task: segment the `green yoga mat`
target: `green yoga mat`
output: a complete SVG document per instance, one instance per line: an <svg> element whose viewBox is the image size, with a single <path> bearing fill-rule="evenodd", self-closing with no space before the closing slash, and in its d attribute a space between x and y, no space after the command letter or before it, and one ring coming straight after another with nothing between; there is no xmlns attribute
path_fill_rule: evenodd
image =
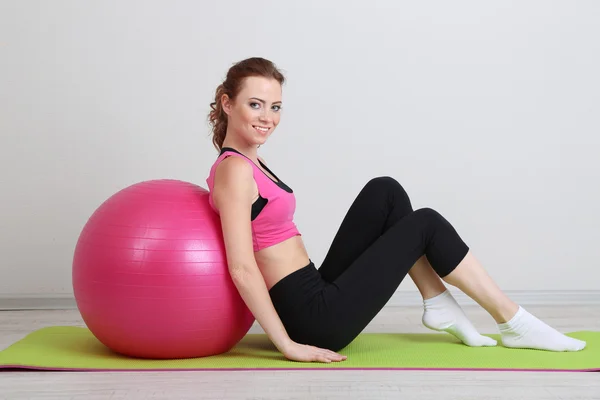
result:
<svg viewBox="0 0 600 400"><path fill-rule="evenodd" d="M387 334L363 333L340 353L349 356L346 361L331 364L294 362L286 359L275 348L264 334L249 334L228 353L202 358L174 360L149 360L130 358L112 352L98 341L88 329L77 327L49 327L35 331L6 349L0 352L0 368L11 369L33 369L65 371L220 370L278 370L301 369L350 369L379 370L383 369L474 370L587 371L600 371L600 332L585 331L570 333L569 336L587 341L587 348L579 352L552 352L533 350L504 348L500 345L486 348L472 348L464 345L450 335L442 333L414 334ZM488 335L497 339L499 335Z"/></svg>

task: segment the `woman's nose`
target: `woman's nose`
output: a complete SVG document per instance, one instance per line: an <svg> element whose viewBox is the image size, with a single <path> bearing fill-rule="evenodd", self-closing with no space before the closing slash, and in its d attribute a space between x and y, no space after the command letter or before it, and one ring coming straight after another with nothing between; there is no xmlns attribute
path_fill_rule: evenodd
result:
<svg viewBox="0 0 600 400"><path fill-rule="evenodd" d="M270 122L271 118L271 117L268 112L262 112L259 117L261 121L266 122Z"/></svg>

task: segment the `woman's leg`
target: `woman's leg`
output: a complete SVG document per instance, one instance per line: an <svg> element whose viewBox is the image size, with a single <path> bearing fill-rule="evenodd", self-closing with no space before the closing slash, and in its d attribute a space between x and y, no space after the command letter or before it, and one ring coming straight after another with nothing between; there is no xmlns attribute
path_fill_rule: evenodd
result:
<svg viewBox="0 0 600 400"><path fill-rule="evenodd" d="M316 331L314 339L315 345L335 350L342 348L351 342L383 308L415 263L425 254L431 265L439 276L448 275L461 261L469 250L451 225L439 214L433 210L425 208L417 210L407 215L391 227L353 261L340 276L324 288L313 306L314 315L310 325Z"/></svg>
<svg viewBox="0 0 600 400"><path fill-rule="evenodd" d="M366 250L335 280L324 289L313 306L314 317L313 324L316 330L314 341L317 346L338 350L350 343L385 305L414 264L425 254L436 273L470 295L480 304L486 304L485 295L475 287L488 284L481 271L482 267L474 259L468 248L448 221L436 211L429 209L420 209L404 217L382 235ZM503 344L508 347L523 348L557 351L577 351L583 349L587 343L561 334L519 307L515 315L507 323L499 323ZM500 301L492 300L490 308L491 314L501 314ZM485 279L481 283L471 277Z"/></svg>
<svg viewBox="0 0 600 400"><path fill-rule="evenodd" d="M386 216L401 213L390 199L401 199L408 196L392 178L375 178L365 187L349 211L319 272L326 281L331 282L326 301L326 307L330 312L338 306L340 325L350 326L346 335L358 334L387 302L405 276L422 260L420 271L426 270L425 259L446 282L459 288L487 310L498 321L503 343L509 347L520 347L559 351L575 351L585 348L585 342L566 337L531 315L519 306L515 314L515 304L502 293L469 251L467 247L450 224L434 210L424 209L410 212L392 223ZM470 325L459 306L454 308L454 300L445 299L443 294L425 300L425 321L429 312L437 311L438 318L431 319L440 325L436 328L445 330L442 317L451 322L448 329L450 333L466 321ZM348 301L349 309L344 309L344 298ZM463 251L464 255L458 260L456 255ZM335 314L328 314L335 323ZM348 319L356 314L356 320ZM420 274L415 270L415 277Z"/></svg>
<svg viewBox="0 0 600 400"><path fill-rule="evenodd" d="M322 264L319 271L325 281L331 282L338 278L351 264L383 234L398 221L413 211L410 200L406 192L397 181L389 177L378 177L372 179L365 185L351 205L342 221Z"/></svg>
<svg viewBox="0 0 600 400"><path fill-rule="evenodd" d="M442 281L429 263L425 254L415 264L411 269L409 273L423 297L424 312L422 318L423 325L433 330L440 331L444 331L454 335L464 343L470 346L494 346L498 343L494 339L480 335L469 320L460 306L446 288ZM426 282L426 285L422 285L421 282Z"/></svg>
<svg viewBox="0 0 600 400"><path fill-rule="evenodd" d="M500 289L488 274L470 251L453 272L444 277L444 281L453 286L457 287L484 308L494 319L498 323L503 323L508 321L515 315L518 310L519 306L507 297Z"/></svg>
<svg viewBox="0 0 600 400"><path fill-rule="evenodd" d="M333 282L362 254L399 221L414 212L408 195L401 185L391 177L379 177L371 180L366 184L350 207L336 235L319 271L325 281ZM454 335L466 344L472 346L496 346L496 341L478 333L446 288L442 281L432 268L424 254L414 264L409 270L409 274L422 295L424 303L423 325L437 331L445 331ZM398 242L398 247L403 244Z"/></svg>
<svg viewBox="0 0 600 400"><path fill-rule="evenodd" d="M489 312L498 324L503 345L507 347L520 348L529 348L556 351L576 351L581 350L587 346L585 342L566 336L552 328L532 315L509 299L500 289L484 269L472 253L468 252L466 256L454 270L443 278L448 283L458 288L468 295Z"/></svg>
<svg viewBox="0 0 600 400"><path fill-rule="evenodd" d="M447 289L440 277L438 276L429 263L425 255L423 255L413 266L409 271L409 276L415 284L421 295L424 301L425 300L433 298L445 292Z"/></svg>
<svg viewBox="0 0 600 400"><path fill-rule="evenodd" d="M337 232L319 271L324 279L329 282L333 281L343 273L357 257L361 254L392 226L401 219L414 211L409 196L401 185L394 179L390 177L378 177L369 181L361 191L350 207ZM432 298L446 291L445 285L429 264L428 260L423 255L410 270L409 274L424 299Z"/></svg>

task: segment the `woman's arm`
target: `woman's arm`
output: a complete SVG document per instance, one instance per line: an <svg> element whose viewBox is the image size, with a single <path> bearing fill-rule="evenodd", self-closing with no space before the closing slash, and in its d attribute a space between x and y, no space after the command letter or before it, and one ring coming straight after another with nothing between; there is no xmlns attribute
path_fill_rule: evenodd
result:
<svg viewBox="0 0 600 400"><path fill-rule="evenodd" d="M299 344L291 340L272 303L264 279L255 260L252 240L251 213L251 206L255 193L252 167L246 161L236 157L230 157L222 162L217 168L213 190L213 197L214 203L220 215L229 272L235 285L244 301L269 338L281 353L289 359L299 361L318 361L322 362L341 361L347 358L331 351L307 345Z"/></svg>
<svg viewBox="0 0 600 400"><path fill-rule="evenodd" d="M256 263L253 251L251 225L251 206L255 193L252 168L246 161L236 157L230 157L221 163L216 172L213 194L214 203L220 214L228 266L232 279L241 296L250 310L269 338L283 354L291 341L272 303L263 277Z"/></svg>

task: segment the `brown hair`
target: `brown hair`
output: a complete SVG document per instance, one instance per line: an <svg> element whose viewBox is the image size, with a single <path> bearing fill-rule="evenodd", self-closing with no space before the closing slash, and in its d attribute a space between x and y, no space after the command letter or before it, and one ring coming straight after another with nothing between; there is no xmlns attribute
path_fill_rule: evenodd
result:
<svg viewBox="0 0 600 400"><path fill-rule="evenodd" d="M222 107L221 98L225 93L233 101L239 93L246 78L251 77L262 77L276 79L282 86L286 80L283 75L272 62L266 59L258 57L252 57L236 63L229 69L224 82L217 87L215 95L215 101L210 104L211 110L208 117L212 130L213 137L212 142L216 149L220 151L224 142L227 130L227 116Z"/></svg>

